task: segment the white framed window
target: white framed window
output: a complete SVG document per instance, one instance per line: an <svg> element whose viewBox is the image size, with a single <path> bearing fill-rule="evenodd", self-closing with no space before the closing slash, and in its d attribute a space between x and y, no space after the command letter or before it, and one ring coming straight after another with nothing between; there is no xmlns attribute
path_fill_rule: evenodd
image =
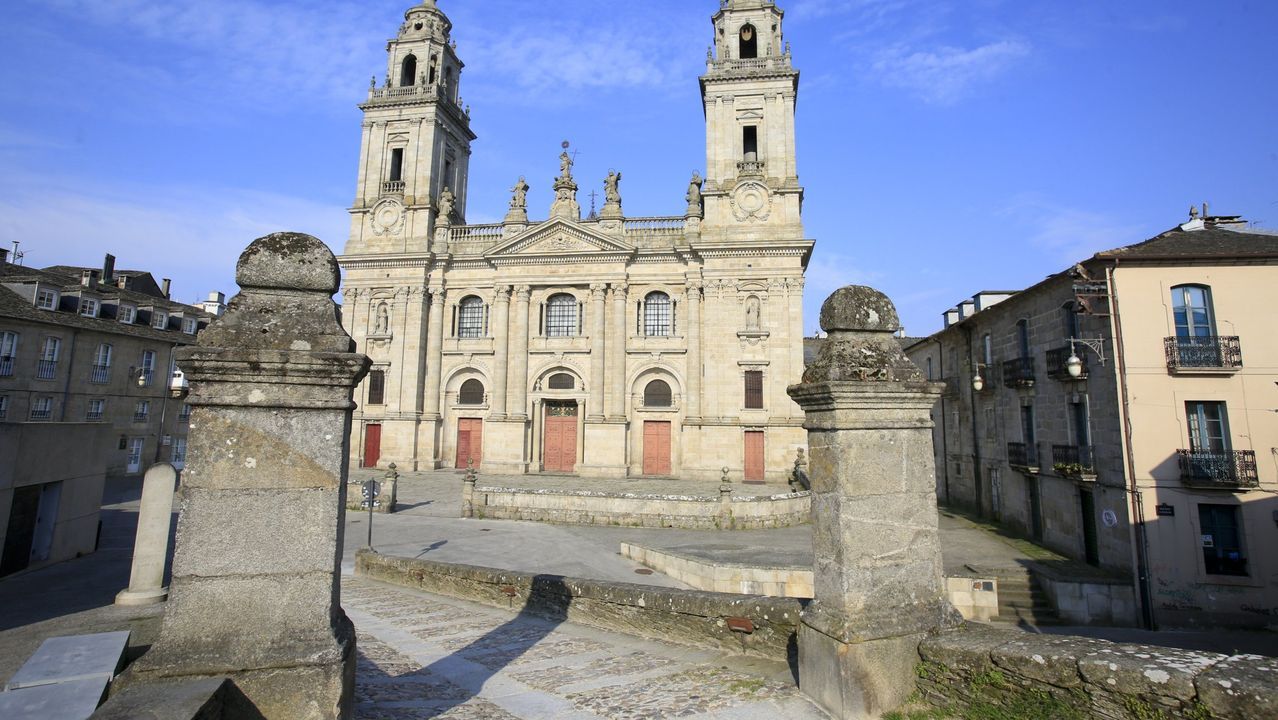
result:
<svg viewBox="0 0 1278 720"><path fill-rule="evenodd" d="M100 344L95 352L93 364L90 377L90 382L96 384L105 384L110 381L113 350L111 344Z"/></svg>
<svg viewBox="0 0 1278 720"><path fill-rule="evenodd" d="M37 363L37 370L36 375L37 379L49 380L55 378L57 362L59 358L61 341L57 337L46 337L42 345L39 359Z"/></svg>
<svg viewBox="0 0 1278 720"><path fill-rule="evenodd" d="M171 463L177 469L183 469L185 464L187 453L187 443L188 439L185 437L177 437L173 440Z"/></svg>
<svg viewBox="0 0 1278 720"><path fill-rule="evenodd" d="M151 327L155 329L166 330L168 326L168 315L165 311L155 310L152 314L152 318Z"/></svg>
<svg viewBox="0 0 1278 720"><path fill-rule="evenodd" d="M87 297L81 297L79 305L79 315L87 317L97 317L98 309L98 302L96 299Z"/></svg>
<svg viewBox="0 0 1278 720"><path fill-rule="evenodd" d="M91 422L101 421L104 417L105 411L105 399L89 399L86 415L86 421Z"/></svg>
<svg viewBox="0 0 1278 720"><path fill-rule="evenodd" d="M118 321L124 324L135 324L137 311L135 306L120 304L117 317Z"/></svg>
<svg viewBox="0 0 1278 720"><path fill-rule="evenodd" d="M198 323L196 318L182 318L182 332L186 334L193 335L197 333Z"/></svg>
<svg viewBox="0 0 1278 720"><path fill-rule="evenodd" d="M47 420L51 419L53 401L51 397L39 397L34 399L31 406L30 415L30 420Z"/></svg>
<svg viewBox="0 0 1278 720"><path fill-rule="evenodd" d="M485 336L484 320L485 306L481 298L474 296L469 296L460 301L458 306L457 337L462 338L480 338Z"/></svg>
<svg viewBox="0 0 1278 720"><path fill-rule="evenodd" d="M60 297L58 290L42 288L37 290L36 299L36 306L38 309L51 310L56 310L58 306Z"/></svg>
<svg viewBox="0 0 1278 720"><path fill-rule="evenodd" d="M156 355L155 351L149 350L144 350L141 357L139 372L140 385L145 387L150 386L153 380L154 376L156 361Z"/></svg>
<svg viewBox="0 0 1278 720"><path fill-rule="evenodd" d="M133 421L138 423L145 422L149 419L150 401L148 400L141 400L136 403Z"/></svg>
<svg viewBox="0 0 1278 720"><path fill-rule="evenodd" d="M5 377L13 375L13 369L14 359L18 349L20 337L17 333L5 331L0 333L0 377Z"/></svg>
<svg viewBox="0 0 1278 720"><path fill-rule="evenodd" d="M546 304L546 337L575 337L578 333L578 303L576 298L569 294L557 294L550 297Z"/></svg>
<svg viewBox="0 0 1278 720"><path fill-rule="evenodd" d="M140 472L141 468L141 460L145 442L145 438L132 438L128 440L127 472L132 474Z"/></svg>
<svg viewBox="0 0 1278 720"><path fill-rule="evenodd" d="M673 328L671 299L667 294L660 292L652 292L647 295L643 301L643 335L650 337L666 337L672 335Z"/></svg>

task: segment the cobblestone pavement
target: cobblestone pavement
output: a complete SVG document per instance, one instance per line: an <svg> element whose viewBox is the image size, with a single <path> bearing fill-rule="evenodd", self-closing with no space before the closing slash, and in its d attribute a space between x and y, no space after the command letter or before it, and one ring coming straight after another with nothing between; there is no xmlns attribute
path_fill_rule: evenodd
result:
<svg viewBox="0 0 1278 720"><path fill-rule="evenodd" d="M725 657L709 652L672 646L421 593L347 575L343 579L343 605L358 629L356 720L413 720L436 718L455 720L642 720L668 718L743 720L816 720L828 717L795 689L788 668L764 661Z"/></svg>

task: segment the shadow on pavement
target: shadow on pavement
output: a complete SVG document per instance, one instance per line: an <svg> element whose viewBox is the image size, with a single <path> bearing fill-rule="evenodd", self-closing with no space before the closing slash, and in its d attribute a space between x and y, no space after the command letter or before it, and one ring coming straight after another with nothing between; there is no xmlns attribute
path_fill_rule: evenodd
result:
<svg viewBox="0 0 1278 720"><path fill-rule="evenodd" d="M428 546L415 556L415 559L423 556L448 544L449 540L440 540Z"/></svg>

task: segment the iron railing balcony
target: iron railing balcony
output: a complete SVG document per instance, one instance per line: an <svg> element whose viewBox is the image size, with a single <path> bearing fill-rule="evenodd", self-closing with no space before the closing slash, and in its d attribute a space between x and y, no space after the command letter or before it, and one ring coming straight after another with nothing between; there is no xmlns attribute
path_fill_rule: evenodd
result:
<svg viewBox="0 0 1278 720"><path fill-rule="evenodd" d="M152 385L154 378L154 371L150 369L144 369L138 372L140 380L139 385L141 387L149 387Z"/></svg>
<svg viewBox="0 0 1278 720"><path fill-rule="evenodd" d="M1076 378L1069 373L1067 363L1074 349L1067 346L1062 348L1046 351L1046 365L1047 375L1052 379L1064 381L1087 379L1090 367L1086 354L1077 355L1082 363L1080 375Z"/></svg>
<svg viewBox="0 0 1278 720"><path fill-rule="evenodd" d="M36 378L46 380L54 379L56 375L57 360L39 360L37 363Z"/></svg>
<svg viewBox="0 0 1278 720"><path fill-rule="evenodd" d="M1033 387L1035 380L1035 371L1032 357L1024 357L1006 361L1002 365L1003 384L1010 388L1026 388Z"/></svg>
<svg viewBox="0 0 1278 720"><path fill-rule="evenodd" d="M94 384L109 384L111 377L111 365L94 364L91 370L90 378L90 382Z"/></svg>
<svg viewBox="0 0 1278 720"><path fill-rule="evenodd" d="M186 411L179 413L177 420L180 424L186 424L190 422L191 413Z"/></svg>
<svg viewBox="0 0 1278 720"><path fill-rule="evenodd" d="M14 357L0 357L0 377L8 377L13 375Z"/></svg>
<svg viewBox="0 0 1278 720"><path fill-rule="evenodd" d="M1038 467L1038 454L1036 445L1017 442L1009 442L1007 446L1008 465L1019 468L1034 469Z"/></svg>
<svg viewBox="0 0 1278 720"><path fill-rule="evenodd" d="M32 408L29 415L31 421L46 421L51 419L51 409L44 409Z"/></svg>
<svg viewBox="0 0 1278 720"><path fill-rule="evenodd" d="M1220 451L1178 450L1178 457L1182 483L1195 488L1232 490L1259 488L1259 483L1256 456L1254 451Z"/></svg>
<svg viewBox="0 0 1278 720"><path fill-rule="evenodd" d="M1200 337L1169 337L1165 339L1165 352L1168 368L1170 372L1223 370L1232 372L1242 367L1240 338L1236 336L1204 336Z"/></svg>
<svg viewBox="0 0 1278 720"><path fill-rule="evenodd" d="M1052 452L1053 469L1061 476L1082 479L1095 479L1096 475L1093 450L1092 446L1066 445L1052 445Z"/></svg>
<svg viewBox="0 0 1278 720"><path fill-rule="evenodd" d="M149 413L145 412L135 413L133 416L133 423L146 423L149 417Z"/></svg>
<svg viewBox="0 0 1278 720"><path fill-rule="evenodd" d="M103 420L104 416L103 412L96 412L90 411L86 413L86 422L99 422Z"/></svg>

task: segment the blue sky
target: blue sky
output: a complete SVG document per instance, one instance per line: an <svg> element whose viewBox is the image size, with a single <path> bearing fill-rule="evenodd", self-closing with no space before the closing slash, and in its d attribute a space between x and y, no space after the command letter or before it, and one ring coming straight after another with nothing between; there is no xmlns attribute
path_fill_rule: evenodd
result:
<svg viewBox="0 0 1278 720"><path fill-rule="evenodd" d="M807 330L827 293L847 283L872 284L893 296L911 335L938 330L941 311L980 289L1020 289L1098 250L1136 242L1183 221L1192 202L1278 229L1278 3L1267 0L1076 2L1026 0L788 0L786 32L802 75L798 112L799 170L806 194L805 225L818 247L808 273ZM340 252L349 229L346 209L354 197L361 101L371 75L385 73L384 44L401 22L406 0L7 0L0 16L0 245L20 240L29 265L97 264L108 250L124 265L174 279L175 299L191 301L214 289L232 292L234 258L251 239L282 228L311 232ZM477 132L470 185L470 222L500 220L516 177L528 175L533 215L546 215L560 141L570 139L580 152L575 173L587 191L613 167L621 172L628 215L679 214L689 174L704 167L704 131L696 76L703 72L714 0L587 1L441 0L467 67L460 88Z"/></svg>

